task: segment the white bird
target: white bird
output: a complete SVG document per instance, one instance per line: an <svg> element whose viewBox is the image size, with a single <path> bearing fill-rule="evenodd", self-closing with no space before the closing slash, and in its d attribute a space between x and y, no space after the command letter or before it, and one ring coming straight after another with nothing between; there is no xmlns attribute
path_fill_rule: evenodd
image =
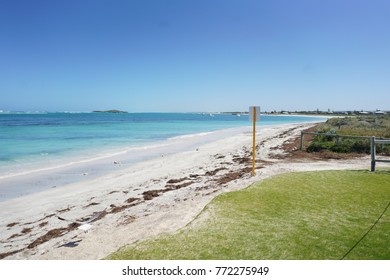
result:
<svg viewBox="0 0 390 280"><path fill-rule="evenodd" d="M92 225L90 224L83 224L79 226L78 229L83 230L85 231L83 232L88 232L88 230L92 228Z"/></svg>
<svg viewBox="0 0 390 280"><path fill-rule="evenodd" d="M59 216L56 217L60 220L71 222L79 225L78 228L79 229L85 231L83 232L88 232L88 230L92 228L92 225L90 223L99 218L106 210L105 208L104 210L96 213L93 216L86 220L81 222L67 219L66 219Z"/></svg>

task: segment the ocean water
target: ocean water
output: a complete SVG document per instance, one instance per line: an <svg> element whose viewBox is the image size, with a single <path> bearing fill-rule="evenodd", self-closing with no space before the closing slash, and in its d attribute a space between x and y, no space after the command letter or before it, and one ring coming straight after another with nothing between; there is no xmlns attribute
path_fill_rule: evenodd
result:
<svg viewBox="0 0 390 280"><path fill-rule="evenodd" d="M13 188L20 188L24 190L18 194L27 193L34 188L39 189L39 182L47 182L42 184L42 188L49 187L48 179L42 175L58 178L49 184L54 185L61 181L61 184L71 183L66 174L55 174L49 173L58 167L67 167L81 163L98 161L102 159L127 153L128 164L151 158L159 153L181 151L211 140L239 132L234 129L250 129L251 123L246 115L239 116L228 114L168 113L15 113L0 113L0 200L10 197ZM259 126L314 121L321 121L324 119L300 116L272 116L264 115L258 123ZM11 178L37 172L35 183L30 177L28 182L22 180L18 184ZM89 172L98 174L102 166L95 163L94 167L89 168ZM225 130L225 134L215 134L214 131ZM68 169L67 174L81 172Z"/></svg>
<svg viewBox="0 0 390 280"><path fill-rule="evenodd" d="M108 152L136 146L148 145L171 138L184 135L196 134L229 128L251 126L248 116L237 116L229 114L167 113L125 113L121 114L105 113L26 113L8 114L2 113L0 117L0 176L12 173L13 170L20 170L22 165L27 165L31 163L54 161L63 157L71 156L79 158L102 155ZM267 125L313 121L313 118L301 116L272 116L264 115L257 125Z"/></svg>

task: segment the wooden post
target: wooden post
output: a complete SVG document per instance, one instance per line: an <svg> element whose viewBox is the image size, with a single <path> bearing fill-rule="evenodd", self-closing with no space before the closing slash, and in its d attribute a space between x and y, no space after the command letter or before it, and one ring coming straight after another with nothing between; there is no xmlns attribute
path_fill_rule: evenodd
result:
<svg viewBox="0 0 390 280"><path fill-rule="evenodd" d="M301 137L300 148L301 152L303 149L304 137L304 133L305 132L301 131Z"/></svg>
<svg viewBox="0 0 390 280"><path fill-rule="evenodd" d="M371 171L373 172L375 171L375 167L376 161L375 162L376 154L376 149L375 140L375 136L372 136L371 139Z"/></svg>
<svg viewBox="0 0 390 280"><path fill-rule="evenodd" d="M253 107L253 141L252 158L252 176L256 175L255 174L255 162L256 144L256 107Z"/></svg>

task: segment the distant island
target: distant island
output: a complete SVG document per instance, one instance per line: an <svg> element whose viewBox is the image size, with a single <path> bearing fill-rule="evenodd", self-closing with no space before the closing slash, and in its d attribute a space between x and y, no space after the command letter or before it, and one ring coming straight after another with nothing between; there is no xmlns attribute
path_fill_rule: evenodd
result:
<svg viewBox="0 0 390 280"><path fill-rule="evenodd" d="M118 110L97 110L93 111L93 113L127 113L129 112Z"/></svg>

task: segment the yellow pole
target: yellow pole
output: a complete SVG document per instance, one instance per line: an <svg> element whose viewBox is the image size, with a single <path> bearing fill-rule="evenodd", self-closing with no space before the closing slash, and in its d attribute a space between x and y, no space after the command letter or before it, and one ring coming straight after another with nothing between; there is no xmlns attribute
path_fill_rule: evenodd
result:
<svg viewBox="0 0 390 280"><path fill-rule="evenodd" d="M256 108L254 105L253 110L253 142L252 159L252 176L256 175L255 174L255 162L256 144Z"/></svg>

